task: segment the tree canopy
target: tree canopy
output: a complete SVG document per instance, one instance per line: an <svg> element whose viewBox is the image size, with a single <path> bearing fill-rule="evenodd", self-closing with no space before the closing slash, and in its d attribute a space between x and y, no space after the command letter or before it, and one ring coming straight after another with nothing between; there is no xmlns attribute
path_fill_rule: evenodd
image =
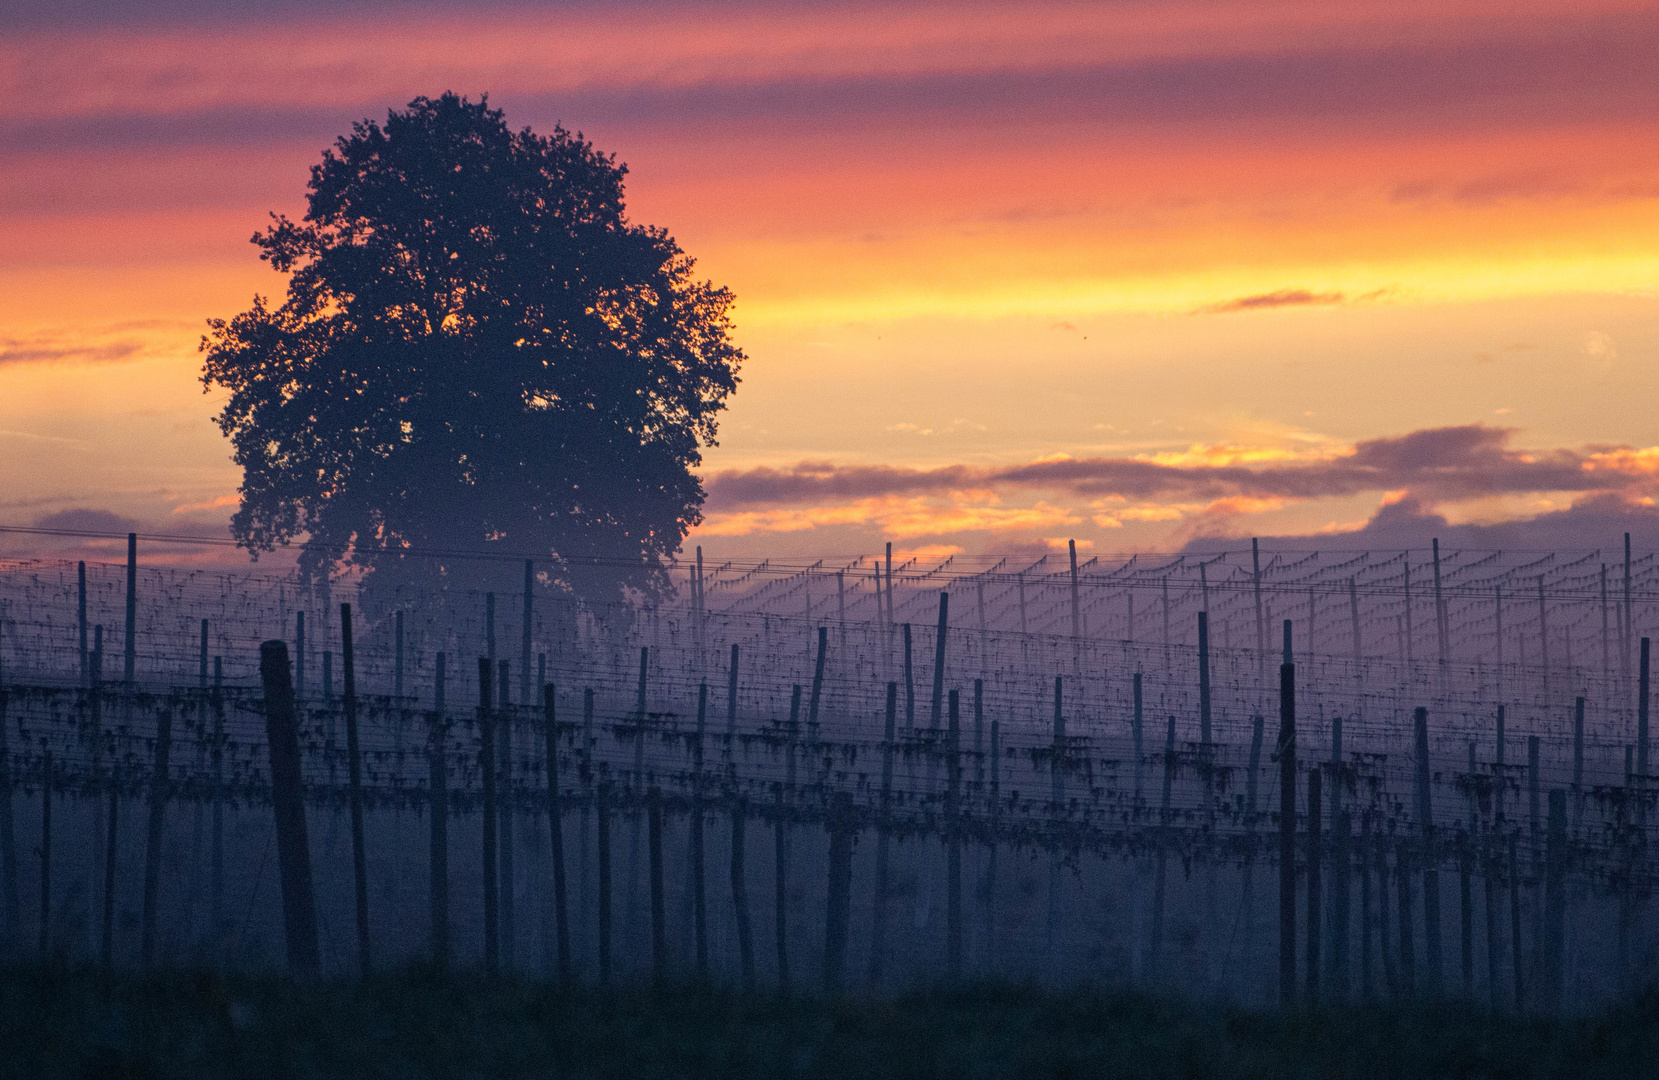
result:
<svg viewBox="0 0 1659 1080"><path fill-rule="evenodd" d="M626 166L559 126L549 135L509 130L502 111L448 93L389 112L385 125L360 121L313 165L302 222L281 216L253 239L265 261L289 276L286 300L274 309L262 296L233 320L213 320L202 342L204 387L229 391L217 420L244 472L233 536L255 556L303 536L301 568L322 577L346 559L377 575L397 568L439 574L444 585L479 576L466 559L428 560L426 554L510 553L542 557L556 582L591 600L614 598L623 586L654 592L666 581L663 564L701 517L700 448L715 444L718 414L737 385L743 354L731 341L731 292L692 277L693 263L665 230L629 222L622 197Z"/></svg>

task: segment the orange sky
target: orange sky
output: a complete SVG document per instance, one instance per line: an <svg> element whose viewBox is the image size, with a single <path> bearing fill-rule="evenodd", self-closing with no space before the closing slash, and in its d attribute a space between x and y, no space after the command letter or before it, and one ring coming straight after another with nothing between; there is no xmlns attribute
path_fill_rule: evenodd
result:
<svg viewBox="0 0 1659 1080"><path fill-rule="evenodd" d="M1421 429L1480 423L1512 428L1511 448L1651 447L1659 302L1659 9L1634 3L1177 3L906 6L654 3L471 11L287 2L258 9L167 0L137 17L25 0L20 27L0 41L0 81L10 105L0 139L0 523L23 524L75 507L110 511L161 528L204 530L223 520L238 482L195 376L202 323L283 287L246 242L271 210L298 214L308 168L335 133L422 93L488 91L513 124L577 127L630 165L629 206L636 220L667 226L711 278L736 290L738 338L752 358L707 469L715 495L701 539L716 552L865 552L890 536L907 545L1001 551L1075 535L1097 550L1165 549L1207 531L1287 533L1356 528L1383 504L1387 491L1216 504L1175 497L1113 503L1027 484L755 506L722 505L718 474L798 464L1005 467L1049 457L1130 458L1225 445L1271 466ZM1583 491L1497 492L1426 501L1453 521L1522 518L1571 505Z"/></svg>

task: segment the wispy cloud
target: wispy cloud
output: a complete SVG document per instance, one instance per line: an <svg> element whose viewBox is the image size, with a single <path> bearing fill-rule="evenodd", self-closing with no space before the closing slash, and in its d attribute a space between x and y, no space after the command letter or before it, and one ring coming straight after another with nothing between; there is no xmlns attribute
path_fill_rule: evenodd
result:
<svg viewBox="0 0 1659 1080"><path fill-rule="evenodd" d="M29 363L105 363L134 359L144 350L143 343L133 340L102 342L58 336L37 336L26 338L0 337L0 364Z"/></svg>
<svg viewBox="0 0 1659 1080"><path fill-rule="evenodd" d="M1131 523L1224 519L1265 513L1312 500L1382 493L1387 504L1435 505L1533 493L1615 493L1632 499L1659 492L1659 448L1617 447L1522 449L1511 446L1512 430L1482 424L1424 430L1347 445L1314 442L1302 447L1254 450L1244 446L1195 447L1186 452L1130 457L1061 458L1003 467L955 465L925 469L804 462L790 468L760 468L717 473L708 480L710 529L729 535L841 525L874 524L909 535L1038 527L1049 522L1092 520L1101 529Z"/></svg>

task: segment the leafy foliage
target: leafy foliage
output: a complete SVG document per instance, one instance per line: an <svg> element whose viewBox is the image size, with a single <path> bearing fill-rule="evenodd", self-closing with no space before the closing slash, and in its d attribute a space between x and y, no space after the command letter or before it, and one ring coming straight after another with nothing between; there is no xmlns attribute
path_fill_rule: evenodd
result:
<svg viewBox="0 0 1659 1080"><path fill-rule="evenodd" d="M275 309L260 297L234 320L214 320L203 342L205 387L229 390L219 421L245 474L233 534L255 556L303 535L302 567L324 576L344 557L379 573L422 574L399 550L470 554L499 551L548 559L557 582L595 599L627 586L649 591L664 583L663 563L699 519L703 490L695 473L745 357L730 339L731 292L692 278L693 262L664 230L630 223L622 200L626 167L559 126L548 136L508 129L501 111L448 94L389 112L385 126L361 121L313 166L303 222L280 217L253 241L276 270L290 275L286 300ZM480 570L456 558L437 571L451 586Z"/></svg>

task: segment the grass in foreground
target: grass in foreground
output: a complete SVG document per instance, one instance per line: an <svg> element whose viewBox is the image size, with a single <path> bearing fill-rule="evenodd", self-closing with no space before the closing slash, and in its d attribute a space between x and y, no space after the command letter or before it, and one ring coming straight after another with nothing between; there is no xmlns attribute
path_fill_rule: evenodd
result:
<svg viewBox="0 0 1659 1080"><path fill-rule="evenodd" d="M1128 993L1057 993L997 984L873 1000L777 999L698 989L561 990L547 985L406 972L355 982L304 983L181 972L103 980L94 973L16 968L0 973L0 1075L7 1077L211 1078L216 1077L625 1077L630 1079L718 1077L1237 1077L1288 1078L1529 1077L1618 1078L1659 1075L1659 1000L1646 1000L1596 1017L1550 1023L1450 1006L1335 1008L1287 1014L1226 1009Z"/></svg>

